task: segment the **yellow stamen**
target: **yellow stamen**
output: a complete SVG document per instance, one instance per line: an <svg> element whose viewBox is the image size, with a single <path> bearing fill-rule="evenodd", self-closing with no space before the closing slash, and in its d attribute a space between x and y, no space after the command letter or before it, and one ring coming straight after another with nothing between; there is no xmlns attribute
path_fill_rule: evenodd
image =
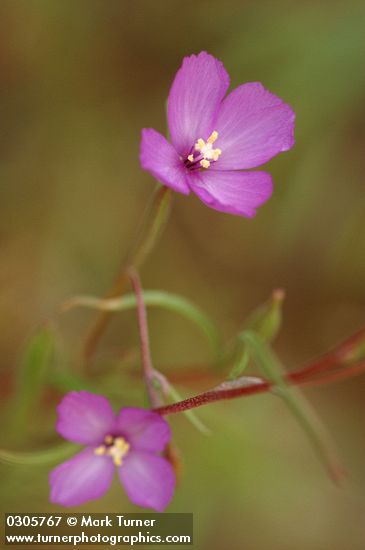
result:
<svg viewBox="0 0 365 550"><path fill-rule="evenodd" d="M195 145L195 150L200 151L201 151L201 150L205 145L205 141L201 138L200 137L197 141L197 143Z"/></svg>
<svg viewBox="0 0 365 550"><path fill-rule="evenodd" d="M218 159L222 152L221 149L217 148L213 150L213 155L212 157L214 161L218 160Z"/></svg>
<svg viewBox="0 0 365 550"><path fill-rule="evenodd" d="M217 161L222 152L222 150L218 148L213 149L213 143L217 140L218 136L218 132L214 130L208 138L206 142L201 138L198 139L193 148L200 153L201 158L200 163L201 167L206 169L210 167L212 161ZM194 162L194 155L190 154L187 158L190 162ZM198 161L198 158L195 159Z"/></svg>
<svg viewBox="0 0 365 550"><path fill-rule="evenodd" d="M123 458L128 454L130 447L129 443L122 437L113 438L113 436L107 435L104 440L107 445L102 445L98 447L94 450L94 453L99 456L106 455L112 457L113 461L116 466L121 466L123 462Z"/></svg>
<svg viewBox="0 0 365 550"><path fill-rule="evenodd" d="M100 446L94 450L94 454L100 456L104 455L106 452L106 448L103 444L102 446Z"/></svg>
<svg viewBox="0 0 365 550"><path fill-rule="evenodd" d="M117 437L114 441L113 445L107 449L107 454L112 457L113 461L116 466L121 466L123 457L129 452L130 446L122 437Z"/></svg>
<svg viewBox="0 0 365 550"><path fill-rule="evenodd" d="M217 131L213 131L211 135L209 137L207 141L207 143L213 144L216 140L218 137L218 133Z"/></svg>

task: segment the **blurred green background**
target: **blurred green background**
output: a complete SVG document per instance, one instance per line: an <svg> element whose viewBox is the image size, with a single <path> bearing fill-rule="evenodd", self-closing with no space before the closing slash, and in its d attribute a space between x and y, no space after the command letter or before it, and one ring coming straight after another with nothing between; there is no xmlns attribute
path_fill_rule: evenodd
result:
<svg viewBox="0 0 365 550"><path fill-rule="evenodd" d="M365 323L365 195L364 191L365 101L365 5L363 1L278 2L141 0L1 0L0 7L1 188L0 323L2 401L7 407L14 392L14 379L24 342L41 320L55 319L64 363L79 373L81 346L95 313L82 311L55 317L60 302L75 294L103 295L115 278L155 185L151 176L139 168L138 153L141 127L166 130L164 106L170 85L183 56L205 49L223 60L234 85L257 80L292 105L297 114L296 148L272 160L268 167L275 179L275 194L252 221L211 211L193 196L175 195L169 224L155 252L141 271L144 286L179 293L194 301L218 323L229 340L251 310L279 286L286 289L284 325L275 348L290 369L319 354ZM170 419L183 459L183 476L169 511L195 512L195 547L200 549L303 550L364 550L365 476L364 377L340 384L305 391L334 437L349 474L349 484L340 490L331 484L300 429L279 400L269 394L200 408L199 415L214 432L209 438L200 434L182 417ZM137 324L134 311L115 316L94 362L94 373L120 381L120 404L141 404L141 386L123 375L125 363L139 369ZM168 375L168 368L209 361L206 343L196 329L170 313L152 310L149 316L154 364ZM48 504L47 468L0 466L2 507L4 511L62 511ZM42 448L59 440L54 431L55 407L62 392L46 392L20 438L9 432L9 417L4 406L3 441L18 449ZM87 511L135 511L116 482L104 499L79 509ZM181 394L190 395L197 389L180 386Z"/></svg>

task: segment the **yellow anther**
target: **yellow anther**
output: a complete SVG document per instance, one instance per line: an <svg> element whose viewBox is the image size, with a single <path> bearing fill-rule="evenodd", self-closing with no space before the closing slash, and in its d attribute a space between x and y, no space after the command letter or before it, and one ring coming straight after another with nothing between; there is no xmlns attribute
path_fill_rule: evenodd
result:
<svg viewBox="0 0 365 550"><path fill-rule="evenodd" d="M106 455L112 457L113 461L116 466L121 466L123 461L123 457L129 452L130 446L128 442L122 437L115 438L111 435L107 435L104 439L106 445L102 445L94 449L95 455L101 456Z"/></svg>
<svg viewBox="0 0 365 550"><path fill-rule="evenodd" d="M217 148L215 149L214 149L212 153L212 157L214 161L218 160L218 159L222 152L221 149Z"/></svg>
<svg viewBox="0 0 365 550"><path fill-rule="evenodd" d="M198 157L191 153L187 158L188 162L194 163L199 161L200 166L205 169L209 168L211 164L211 161L217 161L221 154L222 154L222 150L218 148L213 149L213 143L217 140L218 136L218 132L214 130L208 138L206 142L201 138L198 139L194 146L195 151L197 151L201 154Z"/></svg>
<svg viewBox="0 0 365 550"><path fill-rule="evenodd" d="M107 454L112 457L113 461L116 466L121 466L123 457L129 452L130 446L122 437L117 437L114 441L113 445L107 449Z"/></svg>
<svg viewBox="0 0 365 550"><path fill-rule="evenodd" d="M218 133L217 131L213 131L211 135L209 137L207 141L207 143L213 144L216 140L218 137Z"/></svg>
<svg viewBox="0 0 365 550"><path fill-rule="evenodd" d="M106 447L103 445L98 447L94 450L94 454L100 456L104 455L106 452Z"/></svg>
<svg viewBox="0 0 365 550"><path fill-rule="evenodd" d="M205 141L201 138L199 138L196 143L195 146L195 150L200 151L201 151L201 150L205 145Z"/></svg>
<svg viewBox="0 0 365 550"><path fill-rule="evenodd" d="M128 451L129 449L129 444L121 437L115 439L114 445L116 448L121 449Z"/></svg>

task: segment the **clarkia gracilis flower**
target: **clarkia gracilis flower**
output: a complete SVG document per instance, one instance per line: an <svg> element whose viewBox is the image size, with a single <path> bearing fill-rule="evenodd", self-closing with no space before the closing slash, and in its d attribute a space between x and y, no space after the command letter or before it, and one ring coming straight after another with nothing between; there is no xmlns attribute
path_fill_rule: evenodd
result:
<svg viewBox="0 0 365 550"><path fill-rule="evenodd" d="M278 97L268 91L258 82L244 84L239 86L226 96L229 85L229 77L222 63L205 51L199 54L184 58L183 63L176 75L168 96L168 124L171 142L152 128L143 129L140 151L141 166L153 175L158 181L180 193L187 195L192 191L209 207L223 212L250 217L254 216L256 209L270 197L272 192L271 175L263 171L241 171L258 167L279 153L290 149L294 143L294 125L295 115L292 109Z"/></svg>
<svg viewBox="0 0 365 550"><path fill-rule="evenodd" d="M101 497L109 488L116 468L120 480L130 500L136 505L160 511L164 510L172 498L175 485L175 475L169 462L159 454L164 450L171 437L171 432L168 424L159 414L140 408L122 408L116 416L107 398L84 391L77 392L73 391L66 395L58 407L58 415L57 430L61 436L70 441L84 445L87 447L69 460L56 467L50 474L51 496L50 501L70 508Z"/></svg>

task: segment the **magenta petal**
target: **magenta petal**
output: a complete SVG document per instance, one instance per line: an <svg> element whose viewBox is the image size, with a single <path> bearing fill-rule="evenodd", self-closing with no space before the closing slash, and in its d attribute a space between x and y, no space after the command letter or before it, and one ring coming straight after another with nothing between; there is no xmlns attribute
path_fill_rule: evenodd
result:
<svg viewBox="0 0 365 550"><path fill-rule="evenodd" d="M87 448L71 459L61 464L51 471L49 479L51 487L50 500L53 503L68 507L80 505L86 502L100 498L106 492L110 485L113 477L114 469L113 461L108 456L96 456L93 448Z"/></svg>
<svg viewBox="0 0 365 550"><path fill-rule="evenodd" d="M133 451L128 454L123 463L118 469L120 480L130 500L136 505L147 508L151 508L159 512L163 511L169 503L172 498L175 486L175 476L171 464L161 456L150 453L138 451Z"/></svg>
<svg viewBox="0 0 365 550"><path fill-rule="evenodd" d="M171 438L171 430L166 420L156 413L146 410L138 408L123 408L120 412L117 418L117 429L119 434L124 436L135 450L152 451L158 452L163 451L167 444Z"/></svg>
<svg viewBox="0 0 365 550"><path fill-rule="evenodd" d="M185 157L198 138L206 139L214 129L213 126L218 108L229 86L229 77L222 63L204 51L199 54L184 58L182 66L177 73L169 93L168 104L168 123L172 142L178 152Z"/></svg>
<svg viewBox="0 0 365 550"><path fill-rule="evenodd" d="M58 421L56 427L59 434L66 439L77 443L89 445L97 445L103 441L105 436L113 433L115 421L115 416L109 402L106 398L84 391L77 392L73 391L65 396L57 408L58 414Z"/></svg>
<svg viewBox="0 0 365 550"><path fill-rule="evenodd" d="M190 184L191 188L202 201L210 207L216 210L232 214L248 217L253 217L256 212L256 208L268 200L272 193L272 182L270 174L263 172L216 171L208 169L191 175L190 180Z"/></svg>
<svg viewBox="0 0 365 550"><path fill-rule="evenodd" d="M274 156L291 148L294 143L294 128L295 114L290 106L282 102L280 98L269 92L259 83L248 83L238 87L227 96L222 103L216 123L216 129L219 135L216 146L222 150L220 158L211 168L218 170L226 170L246 169L256 167L266 162Z"/></svg>
<svg viewBox="0 0 365 550"><path fill-rule="evenodd" d="M171 144L159 133L152 128L142 129L142 137L140 147L140 160L142 168L148 171L161 183L166 185L176 191L188 195L191 191L186 183L185 170L184 166L178 154Z"/></svg>

